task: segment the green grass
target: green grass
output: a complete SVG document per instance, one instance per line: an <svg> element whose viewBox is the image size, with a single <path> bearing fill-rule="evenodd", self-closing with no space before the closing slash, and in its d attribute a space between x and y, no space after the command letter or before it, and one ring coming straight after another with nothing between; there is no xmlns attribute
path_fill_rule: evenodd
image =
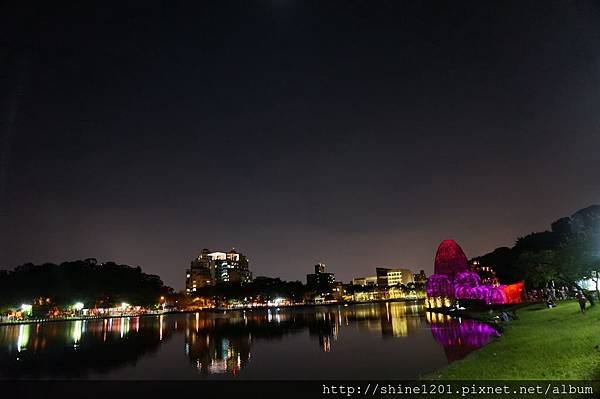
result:
<svg viewBox="0 0 600 399"><path fill-rule="evenodd" d="M600 379L600 350L595 346L600 345L600 305L587 309L585 314L580 314L578 302L566 301L559 304L556 308L548 309L543 305L532 305L517 310L518 319L508 323L501 337L483 348L429 376L429 378L449 380L468 380L473 379L502 380L565 379L579 380Z"/></svg>

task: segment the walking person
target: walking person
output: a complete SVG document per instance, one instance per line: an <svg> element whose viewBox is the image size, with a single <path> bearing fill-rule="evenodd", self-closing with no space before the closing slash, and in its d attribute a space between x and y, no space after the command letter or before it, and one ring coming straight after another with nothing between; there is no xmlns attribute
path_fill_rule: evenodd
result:
<svg viewBox="0 0 600 399"><path fill-rule="evenodd" d="M586 303L586 298L582 291L579 291L577 295L578 300L580 307L581 312L584 313L585 313Z"/></svg>

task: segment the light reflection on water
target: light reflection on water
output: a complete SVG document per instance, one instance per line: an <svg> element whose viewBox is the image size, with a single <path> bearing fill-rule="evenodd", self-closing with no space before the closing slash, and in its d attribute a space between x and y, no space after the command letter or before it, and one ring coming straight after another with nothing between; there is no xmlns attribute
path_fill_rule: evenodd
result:
<svg viewBox="0 0 600 399"><path fill-rule="evenodd" d="M354 378L358 376L403 379L412 379L431 372L447 363L461 358L499 335L491 326L471 320L460 320L437 314L426 314L421 304L395 302L346 306L325 306L314 308L280 309L170 315L4 326L0 327L0 377L5 378L93 378L130 379L257 378Z"/></svg>

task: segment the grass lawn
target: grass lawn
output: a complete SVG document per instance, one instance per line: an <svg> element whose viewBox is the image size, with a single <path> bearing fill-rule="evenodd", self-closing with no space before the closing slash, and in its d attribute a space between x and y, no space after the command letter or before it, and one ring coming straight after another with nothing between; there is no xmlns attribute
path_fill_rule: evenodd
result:
<svg viewBox="0 0 600 399"><path fill-rule="evenodd" d="M517 311L518 320L509 322L500 338L483 348L429 376L429 378L454 380L483 379L493 380L562 379L580 380L585 379L600 379L600 349L594 347L600 344L600 304L588 309L585 314L580 314L578 302L573 301L560 302L556 308L549 309L542 305L533 305L522 308Z"/></svg>

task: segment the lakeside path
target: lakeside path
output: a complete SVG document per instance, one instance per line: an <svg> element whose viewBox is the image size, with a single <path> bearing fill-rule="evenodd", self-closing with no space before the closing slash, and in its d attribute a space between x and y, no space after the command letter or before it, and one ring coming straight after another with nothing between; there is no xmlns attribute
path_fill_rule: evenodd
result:
<svg viewBox="0 0 600 399"><path fill-rule="evenodd" d="M556 308L548 309L542 303L523 307L517 311L518 320L513 320L506 324L502 337L461 360L425 377L427 379L456 380L546 380L554 379L569 380L581 380L600 379L600 318L600 304L590 308L589 303L586 312L582 314L576 301L560 302Z"/></svg>

